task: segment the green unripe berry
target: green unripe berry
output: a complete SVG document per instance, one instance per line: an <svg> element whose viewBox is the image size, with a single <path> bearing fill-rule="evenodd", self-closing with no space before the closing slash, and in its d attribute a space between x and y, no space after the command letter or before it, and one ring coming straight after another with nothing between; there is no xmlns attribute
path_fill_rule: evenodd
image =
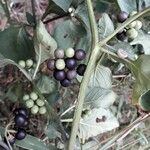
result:
<svg viewBox="0 0 150 150"><path fill-rule="evenodd" d="M142 28L142 22L138 20L137 19L135 29L139 30L140 29Z"/></svg>
<svg viewBox="0 0 150 150"><path fill-rule="evenodd" d="M43 105L45 104L43 100L39 99L37 99L36 102L37 105L41 107L41 106L45 106Z"/></svg>
<svg viewBox="0 0 150 150"><path fill-rule="evenodd" d="M45 114L46 112L46 107L44 106L42 107L40 107L39 112L41 114Z"/></svg>
<svg viewBox="0 0 150 150"><path fill-rule="evenodd" d="M68 50L67 48L65 52L66 56L66 57L70 58L74 56L75 52L73 48L68 48Z"/></svg>
<svg viewBox="0 0 150 150"><path fill-rule="evenodd" d="M127 31L127 36L131 39L135 39L138 35L138 33L136 29L132 28L128 30Z"/></svg>
<svg viewBox="0 0 150 150"><path fill-rule="evenodd" d="M34 105L31 109L31 113L33 114L37 114L39 110L39 107L36 105Z"/></svg>
<svg viewBox="0 0 150 150"><path fill-rule="evenodd" d="M31 100L27 100L26 103L26 107L28 108L32 108L34 105L34 101L30 99Z"/></svg>
<svg viewBox="0 0 150 150"><path fill-rule="evenodd" d="M127 26L129 28L134 28L136 25L136 21L134 21Z"/></svg>
<svg viewBox="0 0 150 150"><path fill-rule="evenodd" d="M65 61L62 59L58 59L57 61L56 59L55 66L58 70L63 70L65 67Z"/></svg>
<svg viewBox="0 0 150 150"><path fill-rule="evenodd" d="M37 100L38 99L38 95L34 92L30 93L30 98L33 100Z"/></svg>
<svg viewBox="0 0 150 150"><path fill-rule="evenodd" d="M25 68L26 64L25 65L25 61L21 60L17 63L23 68Z"/></svg>
<svg viewBox="0 0 150 150"><path fill-rule="evenodd" d="M34 62L32 61L34 60L29 59L27 60L26 61L26 65L28 68L32 67Z"/></svg>
<svg viewBox="0 0 150 150"><path fill-rule="evenodd" d="M29 99L29 95L27 94L23 96L23 100L25 101Z"/></svg>

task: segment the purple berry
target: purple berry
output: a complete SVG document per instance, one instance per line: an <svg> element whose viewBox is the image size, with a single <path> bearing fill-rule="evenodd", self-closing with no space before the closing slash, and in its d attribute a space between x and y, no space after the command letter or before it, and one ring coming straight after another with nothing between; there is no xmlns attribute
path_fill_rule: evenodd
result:
<svg viewBox="0 0 150 150"><path fill-rule="evenodd" d="M77 61L73 58L68 58L65 60L66 66L67 68L72 70L73 69L77 66Z"/></svg>
<svg viewBox="0 0 150 150"><path fill-rule="evenodd" d="M16 114L21 114L25 116L27 118L28 117L28 113L26 108L17 108L19 109L15 109L15 114L18 115Z"/></svg>
<svg viewBox="0 0 150 150"><path fill-rule="evenodd" d="M21 127L25 126L25 121L26 123L27 119L24 115L20 114L17 114L15 117L15 122L16 126Z"/></svg>
<svg viewBox="0 0 150 150"><path fill-rule="evenodd" d="M15 136L17 140L23 140L26 136L26 131L23 129L18 129L18 131Z"/></svg>
<svg viewBox="0 0 150 150"><path fill-rule="evenodd" d="M53 75L56 80L60 81L65 79L66 75L65 71L63 70L55 70Z"/></svg>
<svg viewBox="0 0 150 150"><path fill-rule="evenodd" d="M75 59L80 60L78 61L85 59L86 55L86 52L85 51L81 49L77 49L75 52Z"/></svg>
<svg viewBox="0 0 150 150"><path fill-rule="evenodd" d="M54 59L50 59L49 61L48 59L47 66L48 69L53 71L55 68L55 60Z"/></svg>
<svg viewBox="0 0 150 150"><path fill-rule="evenodd" d="M123 11L119 13L117 17L118 22L123 23L128 17L128 13L127 13Z"/></svg>
<svg viewBox="0 0 150 150"><path fill-rule="evenodd" d="M65 54L63 49L58 49L56 50L55 50L54 54L56 59L60 59L64 58L64 56Z"/></svg>
<svg viewBox="0 0 150 150"><path fill-rule="evenodd" d="M77 67L77 71L78 75L83 76L86 69L86 65L85 64L81 64Z"/></svg>
<svg viewBox="0 0 150 150"><path fill-rule="evenodd" d="M76 70L68 70L66 74L67 78L67 79L71 80L75 78L76 78L77 74Z"/></svg>
<svg viewBox="0 0 150 150"><path fill-rule="evenodd" d="M71 81L67 79L65 79L60 82L63 87L67 87L71 85Z"/></svg>
<svg viewBox="0 0 150 150"><path fill-rule="evenodd" d="M127 32L123 31L118 33L117 34L116 36L118 40L123 41L125 40L127 36L126 37L126 33Z"/></svg>

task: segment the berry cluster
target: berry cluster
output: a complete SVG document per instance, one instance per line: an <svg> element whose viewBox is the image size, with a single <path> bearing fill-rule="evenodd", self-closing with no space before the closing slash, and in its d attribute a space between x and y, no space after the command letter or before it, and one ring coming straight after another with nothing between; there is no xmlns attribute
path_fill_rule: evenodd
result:
<svg viewBox="0 0 150 150"><path fill-rule="evenodd" d="M123 31L119 32L116 36L118 40L124 41L126 38L127 37L128 37L130 41L131 40L135 39L138 35L138 29L139 31L142 27L142 22L138 20L134 21L126 27ZM118 13L117 19L119 23L124 23L122 22L126 21L126 19L136 14L138 12L134 11L130 14L127 13L123 11L122 12L121 11L119 15Z"/></svg>
<svg viewBox="0 0 150 150"><path fill-rule="evenodd" d="M23 101L24 99L27 108L31 109L31 113L33 114L37 114L37 113L41 114L45 114L46 112L45 102L39 98L37 94L35 92L31 92L28 96L28 94L25 94L23 97Z"/></svg>
<svg viewBox="0 0 150 150"><path fill-rule="evenodd" d="M81 76L83 76L86 69L86 65L84 64L79 64L78 66L78 61L81 61L85 59L86 55L85 51L81 49L74 50L73 48L69 48L65 51L62 49L57 49L54 54L55 55L55 59L50 59L47 64L48 69L54 71L53 75L56 80L59 81L60 81L60 83L63 87L67 87L71 85L72 81L72 80L76 78L77 74Z"/></svg>
<svg viewBox="0 0 150 150"><path fill-rule="evenodd" d="M33 67L34 63L32 59L29 59L25 61L23 60L21 60L17 63L23 68L31 69L29 68Z"/></svg>

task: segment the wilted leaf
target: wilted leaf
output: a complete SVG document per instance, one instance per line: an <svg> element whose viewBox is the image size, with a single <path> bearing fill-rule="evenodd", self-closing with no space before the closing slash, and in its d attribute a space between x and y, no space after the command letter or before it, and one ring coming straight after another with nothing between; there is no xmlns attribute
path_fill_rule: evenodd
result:
<svg viewBox="0 0 150 150"><path fill-rule="evenodd" d="M117 120L110 111L109 109L99 108L98 109L94 109L92 110L81 119L79 127L78 136L83 141L84 141L90 137L96 136L97 135L114 129L118 127L119 125L118 121Z"/></svg>

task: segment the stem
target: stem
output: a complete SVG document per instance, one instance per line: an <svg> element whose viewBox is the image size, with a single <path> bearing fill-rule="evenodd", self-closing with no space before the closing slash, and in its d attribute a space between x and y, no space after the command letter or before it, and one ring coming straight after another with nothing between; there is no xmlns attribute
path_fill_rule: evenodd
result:
<svg viewBox="0 0 150 150"><path fill-rule="evenodd" d="M74 146L76 141L76 137L78 130L78 126L80 122L82 111L83 106L86 92L87 87L93 70L91 69L95 68L96 62L99 55L99 48L97 42L98 44L98 34L97 27L94 15L92 4L91 0L86 0L88 11L89 18L90 22L90 27L92 35L91 52L92 50L91 54L90 59L88 63L87 68L85 72L84 76L82 80L78 97L78 101L76 107L75 113L74 115L72 127L71 134L68 146L68 150L70 150L74 149Z"/></svg>
<svg viewBox="0 0 150 150"><path fill-rule="evenodd" d="M135 20L147 13L150 12L150 7L149 7L144 10L140 12L128 19L117 28L116 27L116 31L115 29L114 32L106 38L103 40L99 42L99 46L102 47L104 45L111 39L120 31L124 29L124 28Z"/></svg>
<svg viewBox="0 0 150 150"><path fill-rule="evenodd" d="M32 11L34 22L34 26L35 28L37 23L36 20L35 7L35 0L31 0Z"/></svg>

